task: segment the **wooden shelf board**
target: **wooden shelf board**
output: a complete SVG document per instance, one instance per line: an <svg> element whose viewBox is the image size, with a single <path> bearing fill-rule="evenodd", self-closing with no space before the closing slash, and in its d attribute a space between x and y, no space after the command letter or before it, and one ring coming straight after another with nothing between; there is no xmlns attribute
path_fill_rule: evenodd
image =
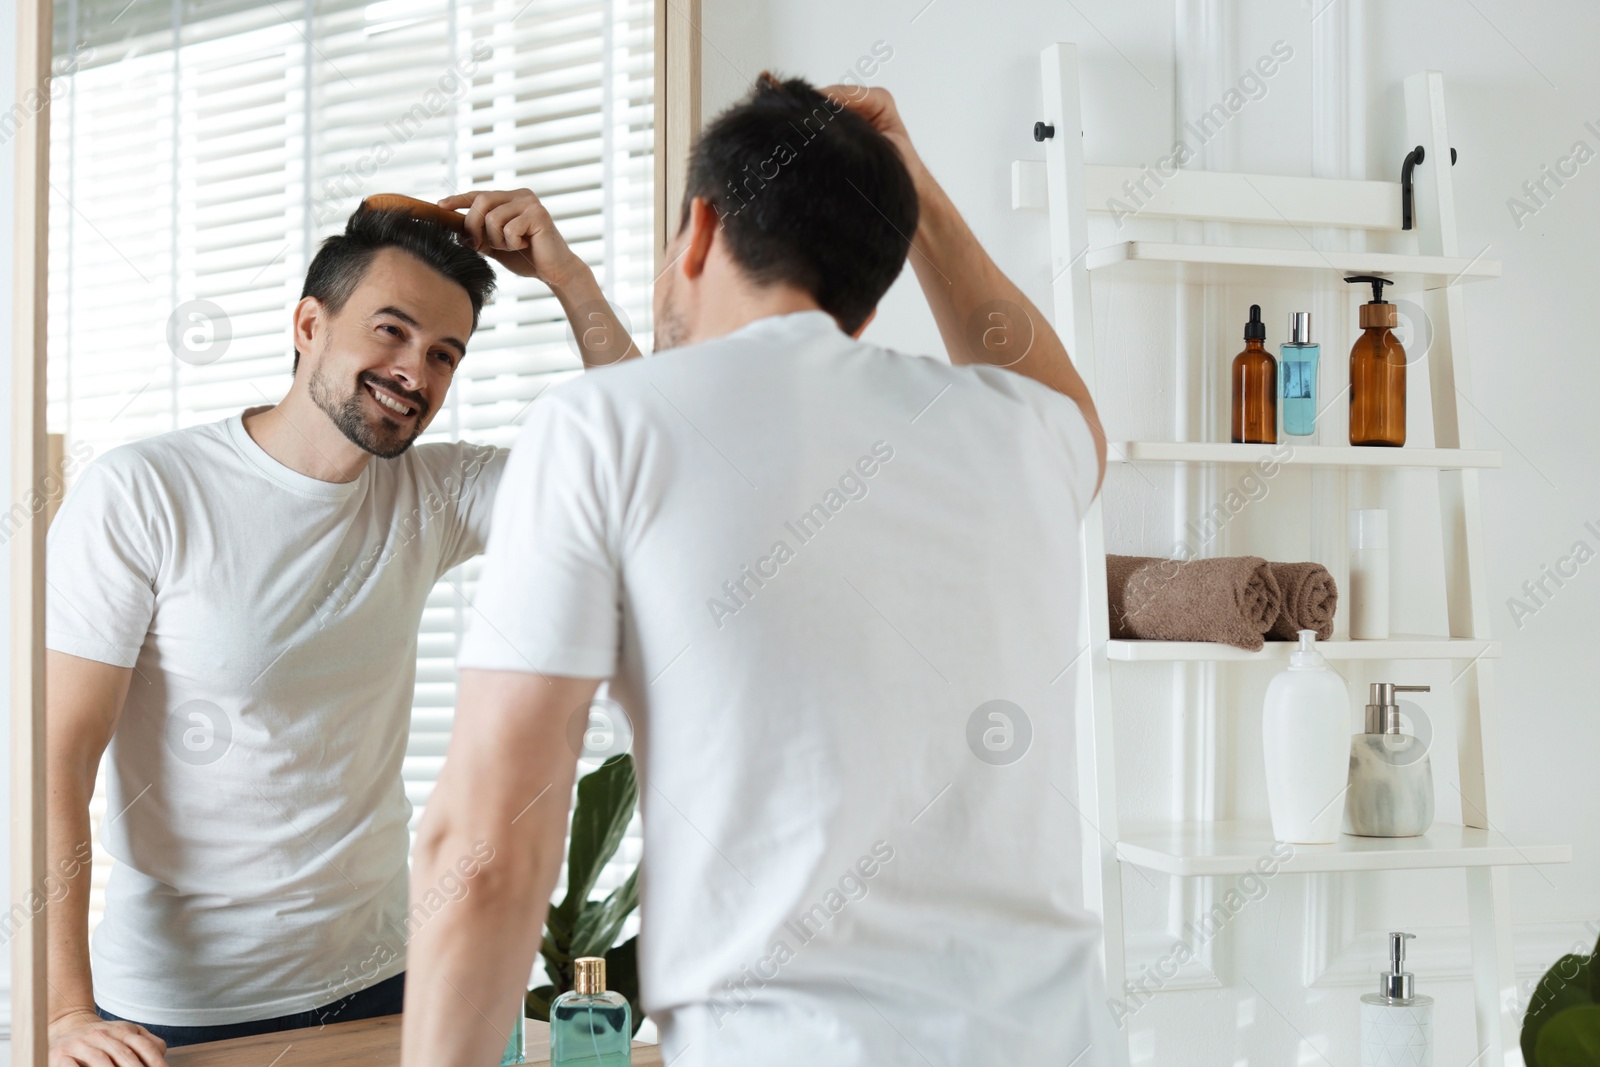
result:
<svg viewBox="0 0 1600 1067"><path fill-rule="evenodd" d="M1498 260L1372 252L1221 246L1135 240L1120 242L1089 251L1084 259L1089 271L1111 271L1141 280L1189 282L1199 284L1263 284L1278 287L1310 286L1349 289L1343 278L1360 274L1374 274L1393 279L1395 293L1412 292L1501 277L1502 267Z"/></svg>
<svg viewBox="0 0 1600 1067"><path fill-rule="evenodd" d="M1316 650L1329 660L1466 660L1500 657L1500 642L1432 635L1394 634L1387 640L1333 640L1317 643ZM1278 662L1287 660L1296 643L1291 641L1268 641L1260 651L1252 652L1219 642L1135 640L1110 640L1107 644L1108 659L1121 662L1230 661Z"/></svg>
<svg viewBox="0 0 1600 1067"><path fill-rule="evenodd" d="M1275 846L1269 823L1223 821L1143 827L1123 834L1116 847L1119 860L1173 876L1241 875L1293 848L1292 855L1278 863L1279 871L1298 873L1533 865L1571 862L1570 845L1514 843L1498 832L1437 823L1423 836L1415 838L1365 838L1342 834L1336 844Z"/></svg>
<svg viewBox="0 0 1600 1067"><path fill-rule="evenodd" d="M1406 447L1396 448L1298 444L1288 441L1273 445L1212 442L1168 442L1126 441L1110 443L1108 458L1111 462L1180 462L1226 464L1278 463L1292 465L1368 468L1493 469L1501 467L1503 458L1498 451Z"/></svg>

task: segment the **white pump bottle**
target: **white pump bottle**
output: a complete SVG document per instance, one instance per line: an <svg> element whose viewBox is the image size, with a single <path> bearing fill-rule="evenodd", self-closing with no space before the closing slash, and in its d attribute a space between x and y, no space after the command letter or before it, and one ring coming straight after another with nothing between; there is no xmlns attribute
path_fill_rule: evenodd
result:
<svg viewBox="0 0 1600 1067"><path fill-rule="evenodd" d="M1266 691L1263 719L1263 748L1266 767L1268 800L1274 836L1276 840L1298 844L1331 844L1338 840L1345 803L1349 764L1350 704L1344 680L1315 649L1316 631L1300 629L1298 648L1290 654L1289 668L1273 677Z"/></svg>

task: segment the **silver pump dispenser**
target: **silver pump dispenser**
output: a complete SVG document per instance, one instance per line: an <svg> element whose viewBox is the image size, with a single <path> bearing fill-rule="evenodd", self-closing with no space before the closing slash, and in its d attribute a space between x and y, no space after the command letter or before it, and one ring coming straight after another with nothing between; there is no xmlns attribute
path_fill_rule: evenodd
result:
<svg viewBox="0 0 1600 1067"><path fill-rule="evenodd" d="M1412 933L1392 932L1389 935L1390 971L1380 973L1380 995L1389 999L1410 1000L1414 997L1414 974L1403 970L1405 954L1405 942L1415 937Z"/></svg>
<svg viewBox="0 0 1600 1067"><path fill-rule="evenodd" d="M1420 686L1399 685L1385 682L1372 682L1370 686L1369 702L1365 708L1365 732L1371 734L1401 734L1400 711L1394 695L1399 692L1431 692L1431 687L1426 685Z"/></svg>
<svg viewBox="0 0 1600 1067"><path fill-rule="evenodd" d="M1291 312L1289 318L1289 329L1290 343L1296 345L1308 345L1310 341L1310 312Z"/></svg>

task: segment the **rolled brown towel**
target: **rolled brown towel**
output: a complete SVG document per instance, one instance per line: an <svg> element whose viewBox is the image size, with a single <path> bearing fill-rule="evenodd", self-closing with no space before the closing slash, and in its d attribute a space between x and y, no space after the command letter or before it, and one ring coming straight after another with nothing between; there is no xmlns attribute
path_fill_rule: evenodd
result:
<svg viewBox="0 0 1600 1067"><path fill-rule="evenodd" d="M1314 562L1283 563L1274 562L1269 565L1282 594L1282 609L1267 634L1267 640L1296 641L1300 629L1316 630L1318 642L1329 640L1333 633L1333 622L1338 599L1336 584L1330 572L1323 566Z"/></svg>
<svg viewBox="0 0 1600 1067"><path fill-rule="evenodd" d="M1108 554L1106 558L1110 614L1110 636L1115 639L1135 639L1220 642L1251 651L1261 650L1265 634L1280 614L1282 596L1267 560L1249 556L1184 561Z"/></svg>

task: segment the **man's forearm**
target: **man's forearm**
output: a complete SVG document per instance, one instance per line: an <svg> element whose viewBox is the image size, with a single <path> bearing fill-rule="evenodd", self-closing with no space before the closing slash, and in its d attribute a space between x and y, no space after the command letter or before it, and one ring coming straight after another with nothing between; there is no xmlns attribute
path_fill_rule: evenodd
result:
<svg viewBox="0 0 1600 1067"><path fill-rule="evenodd" d="M577 338L580 355L587 369L610 365L642 354L627 328L620 322L599 286L591 270L579 261L570 278L551 286Z"/></svg>
<svg viewBox="0 0 1600 1067"><path fill-rule="evenodd" d="M467 893L422 921L408 945L407 1006L402 1047L406 1066L450 1067L494 1063L510 1035L542 936L547 907L559 874L559 845L553 865L546 856L529 863L519 861L503 846L467 884ZM411 898L415 906L455 876L457 854L468 854L474 843L453 835L424 850L420 842L411 878ZM413 1005L429 1005L431 1010L413 1011Z"/></svg>
<svg viewBox="0 0 1600 1067"><path fill-rule="evenodd" d="M1090 425L1103 458L1103 432L1094 402L1056 331L1021 290L994 264L950 199L924 167L913 167L919 194L919 222L910 259L953 363L1000 365L1041 382L1076 401Z"/></svg>
<svg viewBox="0 0 1600 1067"><path fill-rule="evenodd" d="M411 878L412 923L417 922L416 905L440 900L440 887L465 880L465 891L434 908L411 930L402 1036L402 1067L482 1067L502 1050L541 941L548 902L560 873L577 760L562 734L574 708L586 707L599 682L519 672L463 669L458 687L456 720L445 764L419 827ZM469 875L458 866L469 855L482 860Z"/></svg>
<svg viewBox="0 0 1600 1067"><path fill-rule="evenodd" d="M92 777L87 784L73 769L50 766L51 789L48 801L46 856L50 886L34 888L48 899L46 910L47 965L50 981L47 997L47 1016L50 1022L74 1010L93 1010L94 1000L88 946L88 913L92 879L90 862L92 854L89 805ZM50 892L59 881L65 891Z"/></svg>

